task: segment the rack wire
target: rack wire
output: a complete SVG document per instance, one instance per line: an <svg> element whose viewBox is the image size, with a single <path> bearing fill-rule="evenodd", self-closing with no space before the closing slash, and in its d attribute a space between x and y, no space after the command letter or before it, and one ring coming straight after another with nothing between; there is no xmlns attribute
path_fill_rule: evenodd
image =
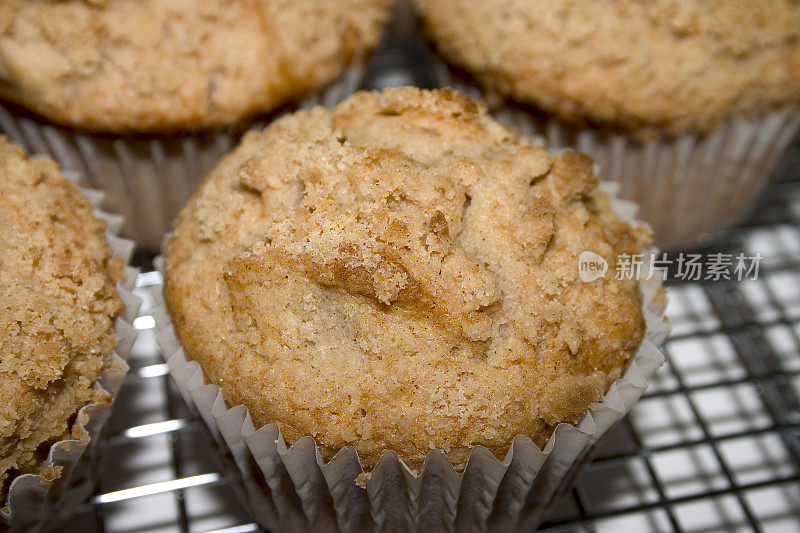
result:
<svg viewBox="0 0 800 533"><path fill-rule="evenodd" d="M548 531L800 531L800 246L800 145L795 145L782 164L754 216L746 225L718 236L702 252L762 253L763 259L758 280L672 282L668 312L675 329L664 347L669 360L630 415L606 437L572 492L553 509L542 528ZM260 531L237 501L209 454L199 424L175 390L154 340L149 287L159 280L157 272L140 275L136 290L144 300L142 316L135 321L141 335L130 358L131 371L117 399L100 490L61 531L208 531L241 532ZM432 87L427 48L407 20L395 25L371 65L365 88L407 84ZM144 270L152 270L153 255L142 251L135 259Z"/></svg>

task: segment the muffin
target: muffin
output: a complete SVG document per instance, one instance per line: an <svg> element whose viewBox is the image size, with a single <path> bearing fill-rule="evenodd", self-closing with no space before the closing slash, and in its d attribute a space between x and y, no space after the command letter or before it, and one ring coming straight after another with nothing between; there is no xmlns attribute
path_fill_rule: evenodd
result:
<svg viewBox="0 0 800 533"><path fill-rule="evenodd" d="M120 340L114 327L125 306L117 286L125 276L125 260L115 256L105 237L106 222L93 216L93 204L74 184L66 180L52 160L28 159L23 151L0 136L0 241L2 248L0 264L0 383L0 476L3 519L16 529L51 518L39 505L52 505L61 490L72 503L81 488L71 485L87 473L71 471L71 462L79 462L95 443L98 426L106 417L115 392L124 374L125 364L114 352ZM25 487L34 484L49 492L43 504Z"/></svg>
<svg viewBox="0 0 800 533"><path fill-rule="evenodd" d="M361 468L372 475L395 456L418 474L437 449L459 471L467 466L476 447L489 452L495 465L507 457L516 436L543 449L559 423L576 423L622 375L646 338L644 299L637 282L612 276L619 255L641 253L650 236L647 228L630 226L613 211L610 198L598 190L590 158L570 151L555 157L492 119L483 105L450 90L430 91L404 88L358 93L332 109L319 107L282 117L262 132L253 132L209 174L181 213L164 245L166 304L186 359L199 363L207 381L218 386L227 405L246 407L254 427L276 427L292 450L306 447L302 438L312 436L323 463L348 454L341 449L353 447L361 464L344 483L351 487ZM578 256L589 249L609 264L609 275L588 283L578 278ZM305 484L290 469L298 463L285 461L295 486ZM256 440L248 443L257 461L262 447ZM266 443L274 448L280 439L271 433ZM171 361L181 386L183 369ZM318 467L313 453L304 468ZM348 504L335 511L353 514ZM310 525L322 520L311 512Z"/></svg>
<svg viewBox="0 0 800 533"><path fill-rule="evenodd" d="M360 67L379 40L391 0L298 0L293 1L219 0L62 0L0 0L0 97L18 105L6 107L7 134L19 129L21 138L31 149L45 148L65 168L84 172L89 184L109 190L111 207L131 220L124 233L156 249L178 208L186 201L196 182L237 139L241 122L316 94L339 79L328 98L341 98L360 83ZM225 133L192 135L187 132L219 128ZM46 119L25 116L23 107ZM71 128L96 134L76 135ZM136 218L144 221L141 229L132 223ZM164 135L185 132L176 140ZM46 127L51 122L65 127Z"/></svg>
<svg viewBox="0 0 800 533"><path fill-rule="evenodd" d="M597 159L606 177L622 183L622 194L642 204L655 228L656 242L669 247L695 244L697 235L731 226L746 217L779 158L797 130L800 95L800 4L790 0L761 2L729 1L620 0L611 2L560 0L556 2L525 1L415 0L439 53L455 66L462 69L498 101L506 100L505 117L546 138L552 148L575 145ZM442 83L457 81L446 68L440 71Z"/></svg>
<svg viewBox="0 0 800 533"><path fill-rule="evenodd" d="M86 130L122 133L185 130L227 125L268 110L337 80L350 62L377 44L388 0L287 1L153 0L117 0L89 1L3 0L0 4L0 79L0 95L61 124Z"/></svg>

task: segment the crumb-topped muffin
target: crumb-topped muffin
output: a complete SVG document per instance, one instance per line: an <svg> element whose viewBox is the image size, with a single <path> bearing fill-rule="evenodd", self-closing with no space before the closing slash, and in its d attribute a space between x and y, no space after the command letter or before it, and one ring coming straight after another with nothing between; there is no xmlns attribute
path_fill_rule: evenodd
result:
<svg viewBox="0 0 800 533"><path fill-rule="evenodd" d="M84 405L109 401L108 394L93 388L95 381L110 364L116 338L113 328L115 319L124 308L115 285L123 275L124 262L113 257L105 238L106 223L93 217L91 201L82 194L78 187L64 178L52 160L27 159L23 150L0 136L0 477L3 503L10 482L20 473L37 473L49 480L60 475L57 467L44 472L42 463L52 443L67 438L85 438L73 431L74 416Z"/></svg>
<svg viewBox="0 0 800 533"><path fill-rule="evenodd" d="M571 121L609 124L627 129L657 128L673 133L714 129L730 119L763 114L786 105L797 107L800 102L800 3L794 0L605 0L415 0L439 51L499 95L535 105L545 111Z"/></svg>
<svg viewBox="0 0 800 533"><path fill-rule="evenodd" d="M54 121L84 129L116 132L191 129L224 125L273 108L336 80L352 60L359 60L378 43L390 0L60 0L0 0L0 96L21 104Z"/></svg>
<svg viewBox="0 0 800 533"><path fill-rule="evenodd" d="M394 450L412 467L420 466L428 450L442 448L455 464L464 464L472 446L482 444L502 459L514 435L526 434L542 447L558 422L575 420L607 392L639 345L645 328L637 282L614 279L617 254L639 252L649 233L629 226L612 211L609 198L598 190L590 159L575 152L554 156L492 120L482 105L451 90L431 91L403 88L358 93L332 109L316 108L283 117L261 132L251 132L210 174L176 220L174 235L165 241L165 297L186 357L199 361L211 383L219 384L229 405L245 404L257 425L275 422L289 443L311 434L327 460L344 445L355 446L365 467L373 467L385 450ZM586 249L602 255L609 263L609 275L587 284L578 278L577 258Z"/></svg>

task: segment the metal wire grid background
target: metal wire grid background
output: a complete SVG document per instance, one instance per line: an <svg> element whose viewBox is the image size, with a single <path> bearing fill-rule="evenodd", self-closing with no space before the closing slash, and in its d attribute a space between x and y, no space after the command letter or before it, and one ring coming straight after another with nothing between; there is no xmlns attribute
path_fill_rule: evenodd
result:
<svg viewBox="0 0 800 533"><path fill-rule="evenodd" d="M630 415L604 440L573 491L550 514L542 529L555 531L800 531L800 231L800 146L794 146L754 216L745 227L723 234L704 250L763 255L757 281L672 282L668 313L675 328L665 347L669 360ZM143 316L136 320L141 333L130 359L132 369L117 399L100 493L80 509L62 531L220 531L259 531L235 498L211 457L198 424L175 390L154 341L151 318L145 313L153 306L147 287L159 279L151 272L140 276L137 290L144 299ZM375 57L365 86L371 88L407 84L431 87L426 44L403 24L397 25ZM151 268L152 255L141 253L137 260L146 270Z"/></svg>

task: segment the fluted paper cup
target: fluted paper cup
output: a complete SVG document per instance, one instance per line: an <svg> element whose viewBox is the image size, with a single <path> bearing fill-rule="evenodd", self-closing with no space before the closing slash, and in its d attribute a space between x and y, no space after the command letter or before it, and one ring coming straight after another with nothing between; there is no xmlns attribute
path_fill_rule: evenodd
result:
<svg viewBox="0 0 800 533"><path fill-rule="evenodd" d="M117 236L122 223L122 217L96 208L92 214L107 222L106 239L115 256L123 258L126 263L124 278L116 285L126 308L116 320L114 328L118 340L109 364L93 385L94 389L108 393L112 398L109 403L90 403L78 410L73 428L81 438L61 440L51 445L42 468L59 473L54 479L46 479L42 475L32 474L19 475L10 484L6 501L0 510L0 530L4 526L13 531L44 531L64 520L73 512L76 506L86 501L99 484L98 468L102 451L102 442L106 436L107 422L113 406L113 398L118 391L128 370L126 361L137 335L132 323L138 312L140 301L132 292L138 270L128 265L134 246L134 242ZM83 193L98 206L104 197L101 191L84 189ZM77 182L78 178L74 173L64 172L66 178Z"/></svg>
<svg viewBox="0 0 800 533"><path fill-rule="evenodd" d="M800 110L778 110L760 118L730 121L718 130L708 133L691 133L675 136L661 134L648 140L600 128L576 127L554 118L546 118L525 107L507 103L496 104L493 113L500 122L515 127L549 150L571 148L591 156L602 170L599 178L620 184L620 197L641 205L645 220L653 227L656 244L662 249L696 248L701 237L742 224L752 213L775 168L800 129ZM455 74L445 63L437 62L434 67L437 84L452 87L478 98L482 97L481 91Z"/></svg>
<svg viewBox="0 0 800 533"><path fill-rule="evenodd" d="M621 378L612 385L602 402L592 406L576 424L560 423L542 451L526 435L516 435L502 462L483 446L474 447L462 471L453 466L443 451L430 451L420 472L410 470L395 453L388 450L370 472L363 471L356 449L345 446L326 464L312 437L306 436L288 446L275 423L256 428L245 405L228 405L217 385L208 382L198 362L187 360L177 339L158 286L155 298L162 304L154 313L158 342L172 376L185 400L201 418L224 471L242 502L261 525L273 531L340 531L349 532L426 530L441 531L501 531L523 528L528 531L542 521L544 511L574 480L596 442L627 413L647 387L652 376L665 360L659 348L670 328L663 318L665 300L659 278L640 282L646 326L645 338ZM630 203L615 200L616 210L629 221L636 210ZM161 257L156 261L163 273Z"/></svg>
<svg viewBox="0 0 800 533"><path fill-rule="evenodd" d="M162 236L170 229L173 219L195 190L201 178L206 175L221 158L236 145L247 127L264 127L264 122L257 121L220 131L178 135L126 136L83 133L53 124L30 114L18 107L0 102L0 130L13 142L25 147L31 153L45 154L54 159L62 169L76 172L81 178L81 185L106 191L107 208L125 218L121 234L136 241L137 245L152 251L160 250ZM365 72L365 67L356 65L346 70L342 78L322 91L314 93L297 105L306 108L318 103L331 106L345 99L362 85Z"/></svg>

